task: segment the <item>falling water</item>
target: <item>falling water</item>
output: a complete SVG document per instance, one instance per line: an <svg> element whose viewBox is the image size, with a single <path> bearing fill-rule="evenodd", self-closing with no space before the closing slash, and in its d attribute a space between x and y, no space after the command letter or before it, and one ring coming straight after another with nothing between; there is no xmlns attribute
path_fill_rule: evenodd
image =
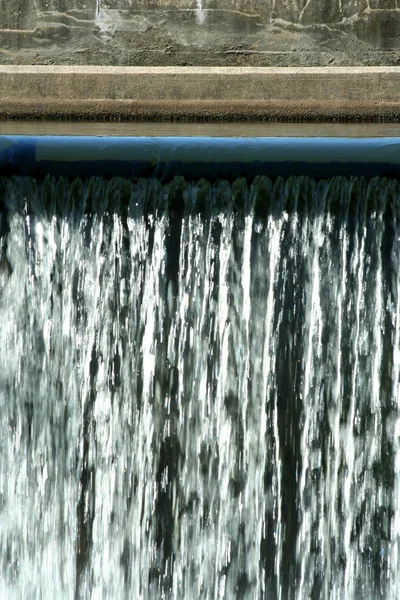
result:
<svg viewBox="0 0 400 600"><path fill-rule="evenodd" d="M74 181L17 177L0 180L0 430L0 596L5 598L264 599L398 599L400 595L400 187L397 180L336 179L316 181L303 177L246 180L188 183L180 177L165 185L156 180L92 179Z"/></svg>
<svg viewBox="0 0 400 600"><path fill-rule="evenodd" d="M204 24L206 19L206 15L205 11L203 7L203 0L197 0L197 5L196 14L197 22L200 26Z"/></svg>

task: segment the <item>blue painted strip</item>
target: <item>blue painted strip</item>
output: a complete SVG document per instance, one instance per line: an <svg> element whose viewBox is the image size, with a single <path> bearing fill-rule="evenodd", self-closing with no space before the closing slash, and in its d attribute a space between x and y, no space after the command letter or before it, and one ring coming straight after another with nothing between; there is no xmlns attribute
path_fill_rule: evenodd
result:
<svg viewBox="0 0 400 600"><path fill-rule="evenodd" d="M378 175L400 176L400 138L207 138L185 137L131 137L19 136L0 136L0 175L22 174L42 177L46 175L89 176L158 177L164 181L180 174L190 179L205 177L211 179L224 178L231 179L239 176L250 177L261 174L272 176L309 175L315 177L328 177L336 175L363 175L368 177Z"/></svg>

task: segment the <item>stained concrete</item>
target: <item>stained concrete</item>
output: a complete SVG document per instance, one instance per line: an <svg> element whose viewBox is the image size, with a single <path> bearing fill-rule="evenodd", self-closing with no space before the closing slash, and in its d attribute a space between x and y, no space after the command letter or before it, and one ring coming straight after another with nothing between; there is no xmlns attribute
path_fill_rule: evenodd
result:
<svg viewBox="0 0 400 600"><path fill-rule="evenodd" d="M0 136L30 135L39 136L45 135L58 136L106 136L129 137L224 137L296 137L319 138L323 137L336 138L377 138L400 137L400 123L362 123L320 122L316 123L256 121L236 122L158 122L78 121L0 120Z"/></svg>
<svg viewBox="0 0 400 600"><path fill-rule="evenodd" d="M141 67L57 66L0 66L0 118L129 119L170 119L256 120L271 119L332 120L337 119L364 120L400 119L400 67L340 68L187 67Z"/></svg>
<svg viewBox="0 0 400 600"><path fill-rule="evenodd" d="M0 64L126 65L192 65L261 66L400 65L400 0L0 0Z"/></svg>

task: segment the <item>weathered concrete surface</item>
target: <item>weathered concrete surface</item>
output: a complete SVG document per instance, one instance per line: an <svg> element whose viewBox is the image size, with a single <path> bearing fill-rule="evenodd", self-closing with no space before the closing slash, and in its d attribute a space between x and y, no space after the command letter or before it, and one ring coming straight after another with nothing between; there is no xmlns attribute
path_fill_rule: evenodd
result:
<svg viewBox="0 0 400 600"><path fill-rule="evenodd" d="M37 136L47 135L56 136L106 136L129 137L240 137L298 137L319 138L327 137L332 138L339 137L355 138L400 137L400 123L320 122L275 122L271 121L201 122L185 122L157 121L153 122L123 121L69 121L54 120L50 121L36 120L17 120L0 120L0 136L30 135Z"/></svg>
<svg viewBox="0 0 400 600"><path fill-rule="evenodd" d="M135 65L207 65L300 66L353 65L400 65L400 0L0 0L0 64Z"/></svg>
<svg viewBox="0 0 400 600"><path fill-rule="evenodd" d="M93 67L0 66L0 117L27 118L179 119L294 119L311 120L344 118L357 120L380 119L398 119L400 115L400 67L342 68L291 68L211 67Z"/></svg>

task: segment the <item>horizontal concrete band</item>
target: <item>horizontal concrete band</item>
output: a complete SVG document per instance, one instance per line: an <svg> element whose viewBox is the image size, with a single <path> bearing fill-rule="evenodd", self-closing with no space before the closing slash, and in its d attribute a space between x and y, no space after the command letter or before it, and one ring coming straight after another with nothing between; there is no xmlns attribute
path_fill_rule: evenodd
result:
<svg viewBox="0 0 400 600"><path fill-rule="evenodd" d="M54 66L8 66L0 66L0 116L12 118L75 118L172 119L176 118L201 119L241 118L246 119L274 118L327 119L341 118L358 119L398 118L400 114L400 67L328 68L166 67L76 67Z"/></svg>

